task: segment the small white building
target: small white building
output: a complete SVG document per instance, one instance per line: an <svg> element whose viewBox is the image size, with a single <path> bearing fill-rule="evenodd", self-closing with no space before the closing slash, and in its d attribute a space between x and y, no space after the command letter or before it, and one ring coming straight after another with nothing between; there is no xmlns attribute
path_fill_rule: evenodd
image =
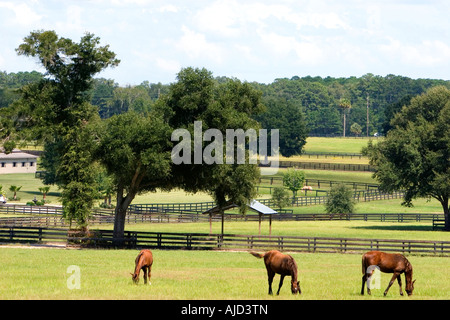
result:
<svg viewBox="0 0 450 320"><path fill-rule="evenodd" d="M35 173L37 169L37 160L38 156L37 156L23 152L15 148L12 153L6 154L0 151L0 174L21 173Z"/></svg>

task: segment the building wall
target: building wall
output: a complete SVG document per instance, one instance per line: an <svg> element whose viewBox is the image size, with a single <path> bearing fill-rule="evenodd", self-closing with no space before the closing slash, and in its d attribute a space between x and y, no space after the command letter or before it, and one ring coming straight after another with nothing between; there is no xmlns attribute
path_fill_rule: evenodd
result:
<svg viewBox="0 0 450 320"><path fill-rule="evenodd" d="M35 173L37 169L37 159L35 158L31 158L9 159L1 159L0 157L0 174L15 173Z"/></svg>

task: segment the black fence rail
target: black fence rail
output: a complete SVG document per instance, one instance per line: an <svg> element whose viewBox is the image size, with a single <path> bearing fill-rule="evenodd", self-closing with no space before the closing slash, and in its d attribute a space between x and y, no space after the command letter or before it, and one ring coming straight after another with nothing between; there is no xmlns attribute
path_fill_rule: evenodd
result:
<svg viewBox="0 0 450 320"><path fill-rule="evenodd" d="M442 215L436 215L433 217L432 224L432 229L435 230L445 230L445 217Z"/></svg>
<svg viewBox="0 0 450 320"><path fill-rule="evenodd" d="M185 203L173 203L139 204L130 205L128 211L131 214L171 213L202 213L216 206L215 202L211 201L209 202ZM8 204L6 205L0 205L0 214L11 215L62 215L63 211L62 206L42 206L12 205ZM377 190L366 190L354 191L354 199L357 201L369 201L391 199L401 198L405 194L401 191L392 193L384 193ZM315 190L316 196L301 196L297 197L292 200L292 206L301 206L316 205L325 203L328 195L327 190ZM92 213L94 217L101 216L110 216L114 214L114 209L93 209ZM274 206L273 199L258 199L259 202L269 206ZM317 196L322 193L324 196Z"/></svg>
<svg viewBox="0 0 450 320"><path fill-rule="evenodd" d="M344 184L344 185L349 187L355 190L374 190L378 191L379 187L379 184L348 181L329 180L323 179L316 179L306 178L303 185L312 187L323 188L330 188L336 185ZM258 183L283 186L283 178L279 176L261 176Z"/></svg>
<svg viewBox="0 0 450 320"><path fill-rule="evenodd" d="M450 241L395 240L391 239L336 238L322 237L267 236L255 235L190 233L135 232L127 231L124 239L113 239L111 230L95 230L86 237L68 229L11 227L0 227L0 242L29 243L67 242L65 244L92 247L114 247L120 242L122 247L137 248L200 250L262 250L277 249L281 251L304 252L325 252L354 253L375 250L397 252L408 254L428 254L444 256L450 256Z"/></svg>
<svg viewBox="0 0 450 320"><path fill-rule="evenodd" d="M58 243L63 244L67 243L67 229L53 228L34 227L12 226L6 227L1 225L0 230L0 242L27 243L53 243L57 242Z"/></svg>
<svg viewBox="0 0 450 320"><path fill-rule="evenodd" d="M188 211L202 213L216 206L214 202L210 202L188 203L170 203L148 204L140 204L130 205L129 211L138 214L140 213L175 212L184 212ZM383 200L402 198L405 193L401 191L390 193L384 193L378 190L370 189L366 190L354 191L354 199L357 201L366 201ZM327 190L319 190L326 195L320 196L314 196L308 197L300 196L293 199L291 203L292 206L302 206L322 204L326 202L327 196ZM261 203L270 206L274 206L273 199L257 199Z"/></svg>
<svg viewBox="0 0 450 320"><path fill-rule="evenodd" d="M286 212L272 215L271 218L274 221L324 221L341 220L356 221L405 222L432 222L432 230L443 230L445 223L444 214L410 213L364 213L342 214L313 213L311 214L294 214L291 212ZM127 224L144 223L189 223L200 222L219 221L222 219L220 215L215 215L210 218L208 215L186 211L177 213L162 213L138 214L128 213L125 219ZM47 216L28 216L0 217L0 226L37 227L70 227L69 223L59 215L51 215ZM259 215L253 213L241 214L225 213L224 216L225 221L259 221ZM89 221L90 225L114 224L114 215L105 215L93 215ZM269 219L268 215L264 215L260 218L265 221Z"/></svg>
<svg viewBox="0 0 450 320"><path fill-rule="evenodd" d="M348 158L352 159L355 158L361 159L363 158L367 158L367 157L360 153L328 153L322 152L324 153L318 152L305 152L301 154L302 157L315 158L317 159L322 158L343 158L341 159Z"/></svg>
<svg viewBox="0 0 450 320"><path fill-rule="evenodd" d="M334 163L322 163L310 162L288 161L279 161L279 168L288 168L293 167L301 169L320 170L344 171L355 171L370 172L374 172L376 168L374 166L363 164L356 164ZM262 167L267 166L259 164Z"/></svg>

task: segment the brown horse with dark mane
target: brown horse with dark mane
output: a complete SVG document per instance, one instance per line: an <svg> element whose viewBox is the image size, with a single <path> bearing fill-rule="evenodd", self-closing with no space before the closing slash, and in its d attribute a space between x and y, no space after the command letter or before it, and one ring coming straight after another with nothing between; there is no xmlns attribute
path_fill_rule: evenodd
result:
<svg viewBox="0 0 450 320"><path fill-rule="evenodd" d="M393 273L392 279L384 292L385 297L388 291L396 279L397 279L400 289L400 295L403 295L401 278L401 274L405 273L406 286L405 290L409 296L413 294L415 280L412 281L413 268L409 261L401 254L394 254L377 251L372 251L365 253L362 257L362 273L363 271L361 294L364 295L364 285L368 278L373 274L374 270L373 268L371 272L369 267L378 267L381 272L388 273ZM369 286L368 288L368 294L371 294Z"/></svg>
<svg viewBox="0 0 450 320"><path fill-rule="evenodd" d="M254 256L258 258L264 258L264 262L267 270L269 289L269 295L273 294L272 291L272 285L273 279L276 273L281 274L277 295L279 295L280 290L283 284L284 276L291 276L291 290L292 294L300 294L301 292L299 281L297 281L297 265L294 259L289 255L284 254L276 250L271 250L264 254L260 254L255 252L249 252Z"/></svg>
<svg viewBox="0 0 450 320"><path fill-rule="evenodd" d="M132 279L135 284L138 284L139 280L139 275L142 268L144 275L144 284L147 284L147 278L149 283L150 282L151 274L151 269L153 262L153 258L152 253L151 251L147 249L142 249L138 255L135 260L135 269L134 273L129 273L132 275Z"/></svg>

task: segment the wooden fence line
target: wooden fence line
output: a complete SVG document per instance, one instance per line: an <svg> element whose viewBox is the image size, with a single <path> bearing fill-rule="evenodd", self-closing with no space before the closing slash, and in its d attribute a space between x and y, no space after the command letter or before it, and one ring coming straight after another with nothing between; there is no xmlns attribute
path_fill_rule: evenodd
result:
<svg viewBox="0 0 450 320"><path fill-rule="evenodd" d="M315 186L320 189L322 187L331 187L335 185L343 184L347 186L351 186L355 190L361 189L364 190L369 190L373 189L378 190L380 184L372 183L368 183L349 181L342 181L334 180L318 179L306 178L304 182L304 186ZM280 176L260 176L259 183L264 183L272 185L275 184L283 184L283 178Z"/></svg>
<svg viewBox="0 0 450 320"><path fill-rule="evenodd" d="M141 232L128 231L124 238L125 246L132 248L144 248L198 250L258 250L263 251L271 249L277 249L281 251L305 252L326 252L353 253L374 250L397 252L405 254L430 254L444 256L450 256L450 241L430 241L408 240L378 239L346 238L311 237L277 236L244 235L228 234L182 233ZM66 243L91 247L113 247L112 230L93 230L89 237L81 237L74 234L69 235L67 229L18 227L0 227L0 242L31 243Z"/></svg>
<svg viewBox="0 0 450 320"><path fill-rule="evenodd" d="M325 213L313 214L298 214L287 213L272 215L272 221L327 221L336 220L359 221L401 222L432 222L434 230L441 228L444 222L443 214L407 213L364 213L342 214L329 214ZM204 214L185 212L181 212L176 214L157 213L147 214L128 214L125 219L127 224L140 223L182 223L205 222L209 222L209 216ZM67 223L60 215L50 215L48 216L0 217L0 226L16 226L63 227L68 227ZM248 214L244 215L238 214L224 214L225 221L259 221L259 216L255 214ZM90 225L114 224L114 215L95 215L89 221ZM217 215L212 217L213 222L220 221L221 217ZM270 218L264 215L261 220L265 221Z"/></svg>
<svg viewBox="0 0 450 320"><path fill-rule="evenodd" d="M288 168L293 167L303 169L321 170L346 171L353 171L374 172L376 167L370 165L360 164L331 163L302 162L296 161L279 161L278 167L283 168ZM264 167L269 165L260 165L258 166Z"/></svg>
<svg viewBox="0 0 450 320"><path fill-rule="evenodd" d="M184 211L186 210L196 212L204 212L216 206L214 202L185 203L164 203L142 204L138 204L130 205L129 210L135 213L151 213L164 211L168 212L179 211ZM403 191L399 191L391 193L384 193L377 190L363 190L359 191L355 191L353 196L356 201L369 201L382 200L395 199L403 197L404 193ZM327 196L315 196L311 197L296 197L291 204L293 206L301 206L322 204L326 202ZM272 199L258 199L259 202L272 207L274 204Z"/></svg>
<svg viewBox="0 0 450 320"><path fill-rule="evenodd" d="M192 213L201 213L215 207L215 203L211 201L209 202L183 203L167 203L145 204L138 204L130 205L128 210L131 214L152 213L185 213L190 211ZM0 214L52 215L50 214L62 215L63 211L62 206L39 206L17 205L5 204L7 205L0 205ZM403 197L404 192L400 191L389 194L381 192L377 190L362 190L360 191L354 191L354 199L357 201L370 201L388 199L393 199ZM292 201L292 206L302 206L322 204L326 202L327 196L297 197ZM93 215L114 215L114 209L97 209L92 210ZM272 199L258 199L258 201L269 206L274 206ZM327 193L324 189L322 192Z"/></svg>

